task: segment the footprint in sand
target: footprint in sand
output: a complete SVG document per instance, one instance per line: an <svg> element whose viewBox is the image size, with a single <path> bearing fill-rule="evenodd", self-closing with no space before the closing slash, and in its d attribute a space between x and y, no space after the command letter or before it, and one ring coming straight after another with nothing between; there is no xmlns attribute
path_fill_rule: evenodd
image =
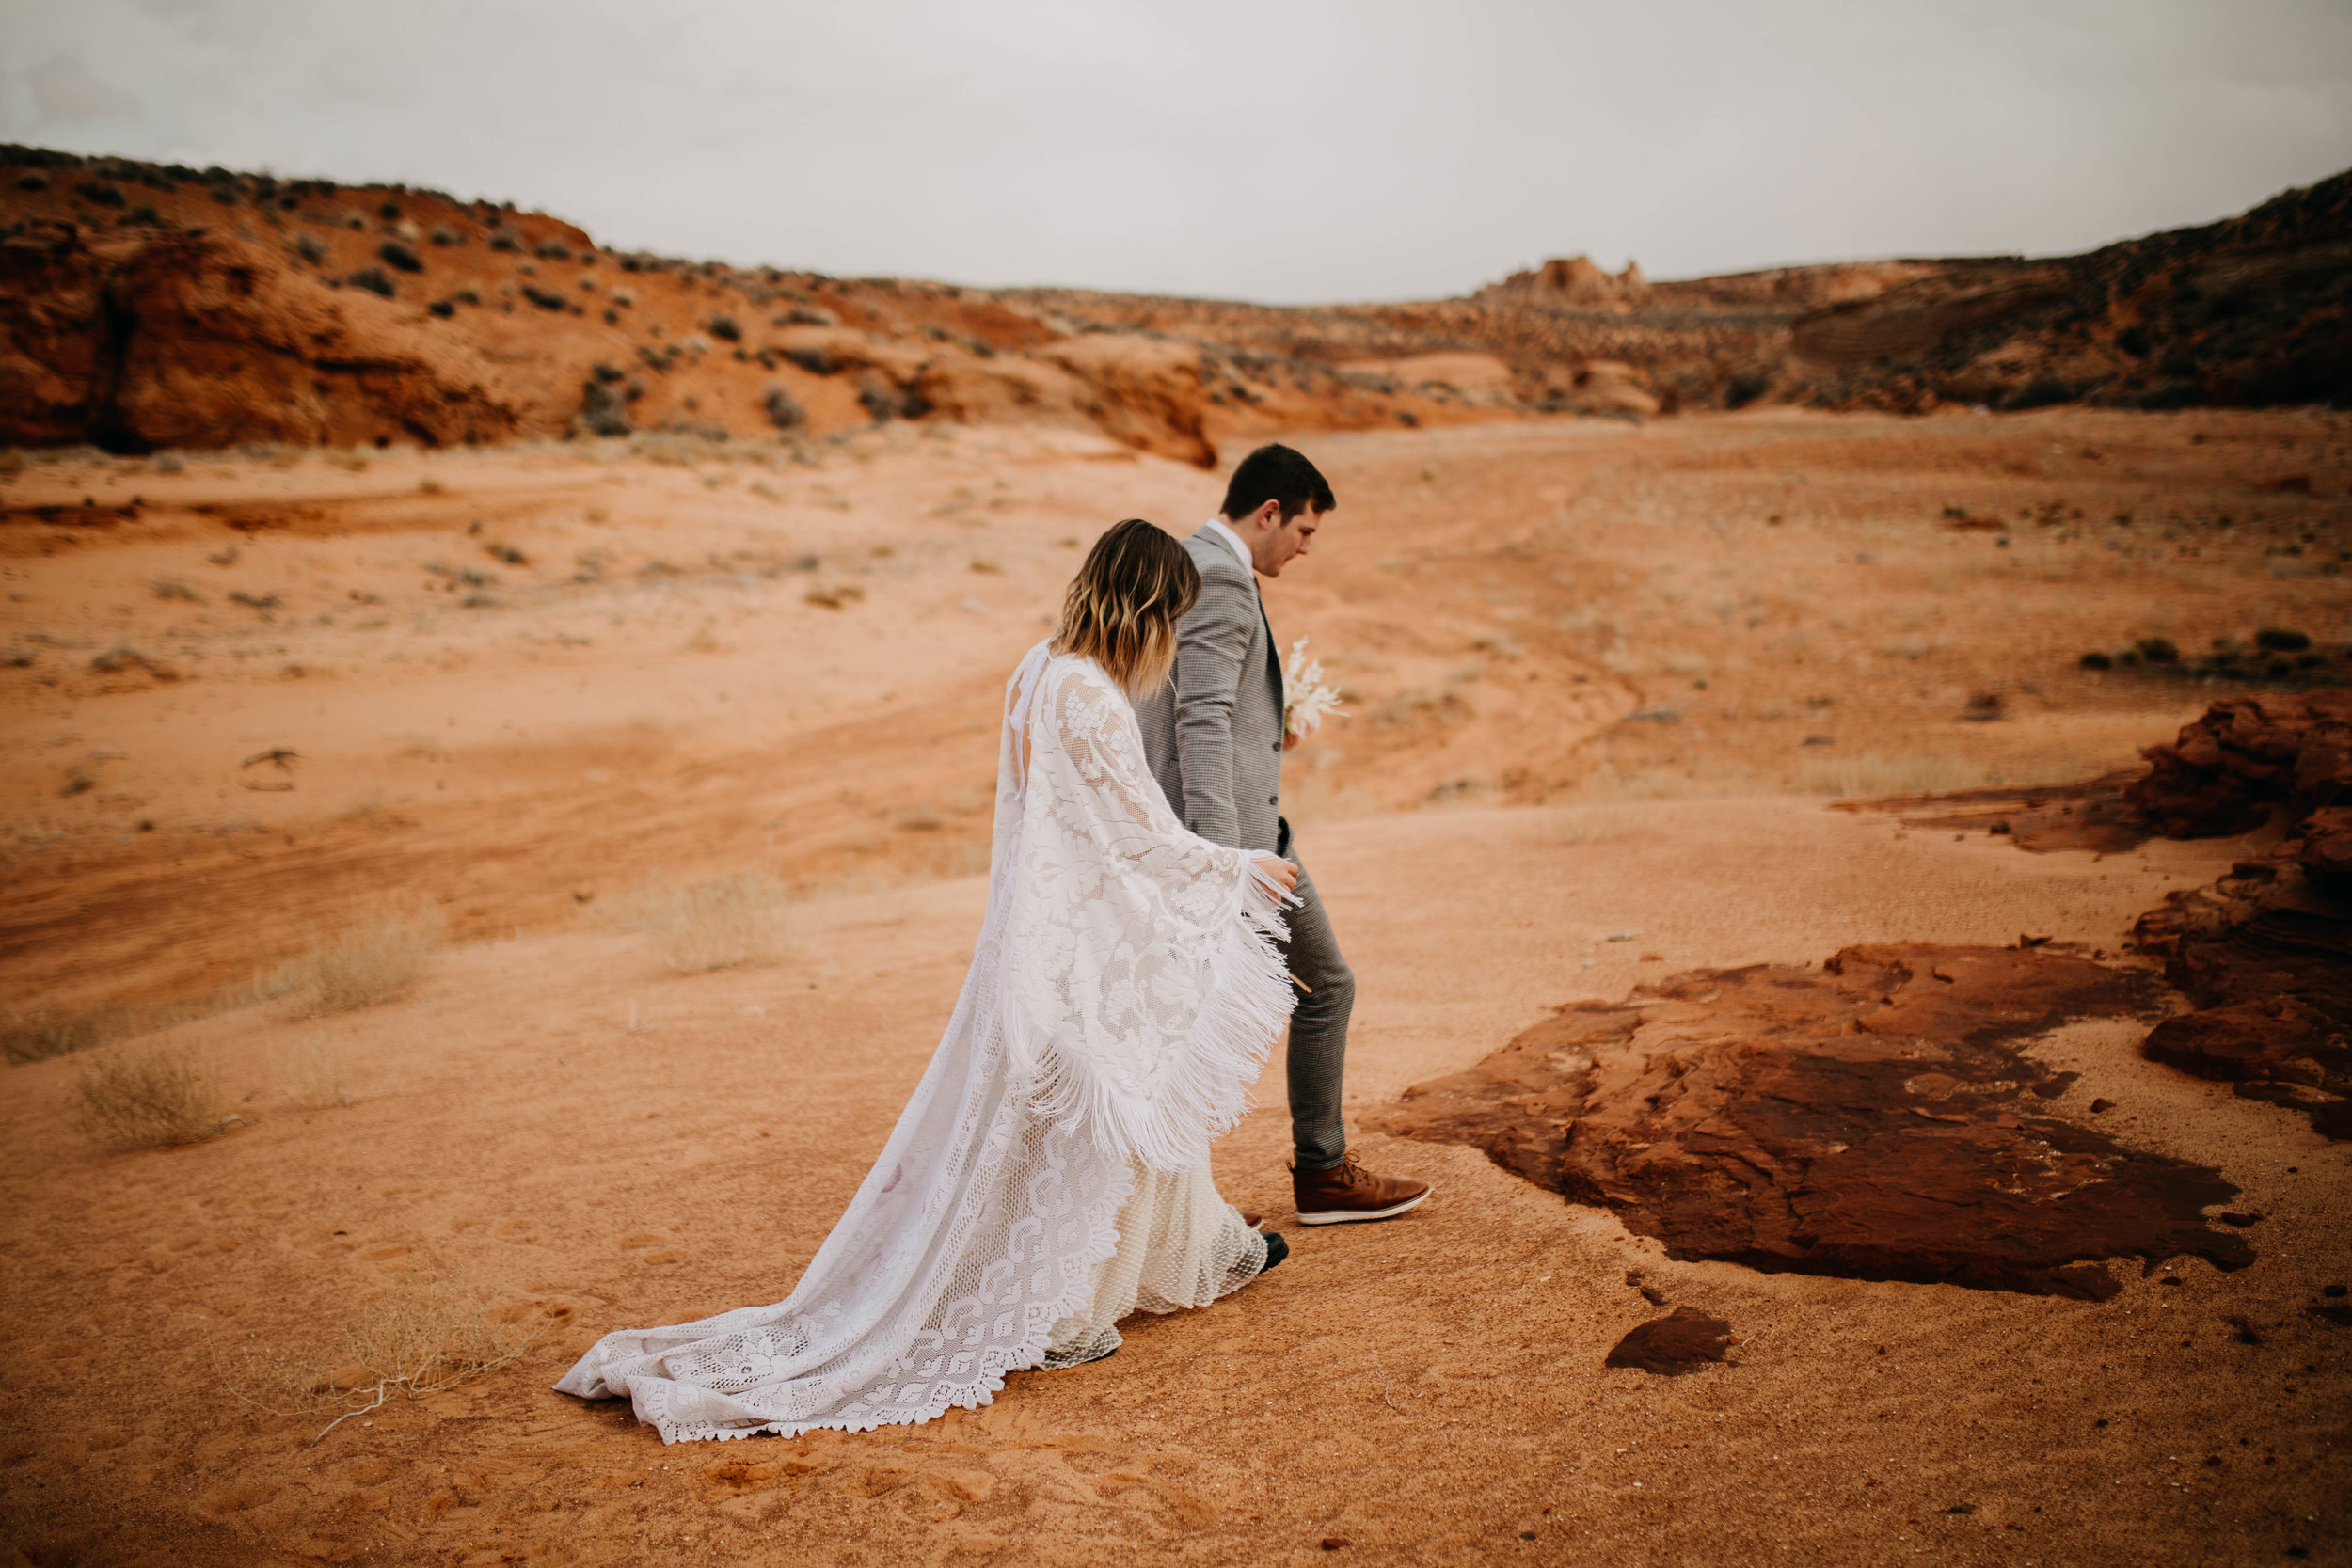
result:
<svg viewBox="0 0 2352 1568"><path fill-rule="evenodd" d="M1173 1448L1137 1456L1132 1450L1090 1434L1067 1434L1039 1443L1072 1484L1071 1493L1087 1505L1132 1509L1164 1506L1186 1528L1198 1528L1216 1521L1223 1513L1219 1505L1183 1480L1199 1470L1200 1460L1189 1451Z"/></svg>
<svg viewBox="0 0 2352 1568"><path fill-rule="evenodd" d="M730 1459L707 1465L700 1473L700 1478L712 1496L723 1497L744 1496L770 1488L798 1477L832 1469L833 1462L805 1452L796 1451L767 1460Z"/></svg>

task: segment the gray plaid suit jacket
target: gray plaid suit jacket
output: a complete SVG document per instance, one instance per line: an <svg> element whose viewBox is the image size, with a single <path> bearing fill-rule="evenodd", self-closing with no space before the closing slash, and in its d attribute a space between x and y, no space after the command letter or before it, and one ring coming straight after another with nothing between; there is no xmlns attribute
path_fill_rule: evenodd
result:
<svg viewBox="0 0 2352 1568"><path fill-rule="evenodd" d="M1278 811L1284 703L1281 664L1252 576L1224 541L1204 529L1182 542L1201 575L1200 597L1181 624L1173 678L1136 705L1150 767L1168 799L1190 830L1223 846L1286 853L1288 834Z"/></svg>

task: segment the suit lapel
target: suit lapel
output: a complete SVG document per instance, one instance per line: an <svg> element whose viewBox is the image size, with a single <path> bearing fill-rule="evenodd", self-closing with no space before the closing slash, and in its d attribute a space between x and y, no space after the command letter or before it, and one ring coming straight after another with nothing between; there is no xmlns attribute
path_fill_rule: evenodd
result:
<svg viewBox="0 0 2352 1568"><path fill-rule="evenodd" d="M1245 551L1242 563L1246 579L1249 582L1253 597L1260 610L1262 629L1265 637L1267 668L1274 691L1278 721L1283 710L1286 698L1282 661L1265 610L1253 566L1247 559ZM1222 551L1232 549L1226 541L1204 526L1193 537L1212 536L1215 547Z"/></svg>
<svg viewBox="0 0 2352 1568"><path fill-rule="evenodd" d="M1282 662L1278 651L1278 646L1265 613L1261 594L1258 597L1262 626L1265 633L1267 648L1267 661L1275 694L1276 708L1278 715L1283 711L1285 703L1284 679Z"/></svg>

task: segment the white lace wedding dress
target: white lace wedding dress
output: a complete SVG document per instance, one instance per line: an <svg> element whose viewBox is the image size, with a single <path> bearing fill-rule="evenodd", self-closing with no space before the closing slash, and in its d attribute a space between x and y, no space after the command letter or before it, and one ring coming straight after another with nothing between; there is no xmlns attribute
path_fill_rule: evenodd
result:
<svg viewBox="0 0 2352 1568"><path fill-rule="evenodd" d="M667 1442L912 1423L988 1402L1009 1370L1098 1359L1119 1346L1118 1319L1206 1304L1251 1280L1264 1266L1267 1243L1218 1196L1208 1170L1209 1143L1238 1117L1293 995L1278 949L1283 896L1252 852L1215 845L1182 827L1151 775L1129 701L1096 664L1038 645L1008 684L986 918L960 999L930 1065L861 1188L787 1299L671 1327L608 1334L554 1386L585 1398L626 1397Z"/></svg>

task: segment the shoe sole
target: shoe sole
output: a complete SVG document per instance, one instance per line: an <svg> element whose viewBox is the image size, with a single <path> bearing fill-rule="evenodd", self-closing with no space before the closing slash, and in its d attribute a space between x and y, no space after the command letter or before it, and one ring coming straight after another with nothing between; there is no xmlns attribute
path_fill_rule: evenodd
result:
<svg viewBox="0 0 2352 1568"><path fill-rule="evenodd" d="M1366 1211L1345 1211L1300 1212L1296 1217L1299 1224L1311 1226L1383 1220L1403 1213L1422 1202L1435 1192L1433 1187L1406 1201L1384 1209Z"/></svg>

